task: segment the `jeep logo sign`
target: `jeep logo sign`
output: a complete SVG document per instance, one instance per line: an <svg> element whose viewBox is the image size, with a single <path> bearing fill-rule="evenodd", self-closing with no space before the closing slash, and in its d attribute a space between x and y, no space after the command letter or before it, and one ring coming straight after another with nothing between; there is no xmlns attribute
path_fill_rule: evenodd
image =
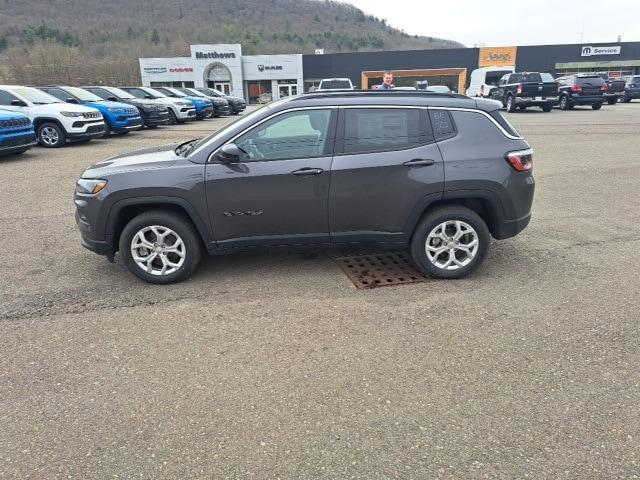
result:
<svg viewBox="0 0 640 480"><path fill-rule="evenodd" d="M596 47L590 46L583 46L581 49L581 56L586 57L586 56L605 55L617 55L621 53L621 45L615 46Z"/></svg>

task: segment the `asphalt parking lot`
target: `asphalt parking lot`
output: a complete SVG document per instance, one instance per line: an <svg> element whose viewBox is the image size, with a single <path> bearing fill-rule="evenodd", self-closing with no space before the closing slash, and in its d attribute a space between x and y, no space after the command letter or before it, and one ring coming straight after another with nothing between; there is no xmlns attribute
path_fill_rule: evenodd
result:
<svg viewBox="0 0 640 480"><path fill-rule="evenodd" d="M515 113L508 116L535 149L536 194L532 224L518 237L492 244L488 260L471 278L357 291L325 251L262 251L208 259L189 282L166 287L146 285L125 270L119 258L112 264L81 247L74 222L72 197L76 176L90 164L123 151L206 135L229 120L215 119L53 150L33 149L24 155L0 159L0 239L0 478L282 478L309 479L512 478L627 479L640 477L640 276L636 270L640 247L640 102L590 110Z"/></svg>

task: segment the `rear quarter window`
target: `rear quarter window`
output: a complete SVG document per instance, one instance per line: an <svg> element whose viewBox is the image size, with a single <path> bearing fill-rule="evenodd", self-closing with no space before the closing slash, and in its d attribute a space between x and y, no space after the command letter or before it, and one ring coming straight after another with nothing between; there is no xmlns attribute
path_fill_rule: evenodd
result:
<svg viewBox="0 0 640 480"><path fill-rule="evenodd" d="M489 113L494 120L508 133L513 136L520 137L520 135L516 129L510 123L501 113L498 109L494 111Z"/></svg>
<svg viewBox="0 0 640 480"><path fill-rule="evenodd" d="M436 140L440 141L457 136L457 131L456 126L450 112L446 110L440 110L430 109L429 113L433 131Z"/></svg>

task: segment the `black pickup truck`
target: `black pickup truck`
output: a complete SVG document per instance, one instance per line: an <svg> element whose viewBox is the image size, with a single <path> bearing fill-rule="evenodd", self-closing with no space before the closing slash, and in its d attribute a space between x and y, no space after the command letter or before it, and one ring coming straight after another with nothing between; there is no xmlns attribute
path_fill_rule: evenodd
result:
<svg viewBox="0 0 640 480"><path fill-rule="evenodd" d="M550 112L558 99L558 83L554 81L544 81L541 74L537 72L517 72L504 75L497 84L497 88L493 89L490 95L493 99L500 101L506 107L507 111L512 112L518 108L524 111L527 107L534 106L538 106L545 112Z"/></svg>
<svg viewBox="0 0 640 480"><path fill-rule="evenodd" d="M611 79L607 72L598 72L595 74L599 76L606 82L607 88L604 93L605 101L610 105L617 103L619 99L623 97L625 93L625 87L626 81L623 79Z"/></svg>

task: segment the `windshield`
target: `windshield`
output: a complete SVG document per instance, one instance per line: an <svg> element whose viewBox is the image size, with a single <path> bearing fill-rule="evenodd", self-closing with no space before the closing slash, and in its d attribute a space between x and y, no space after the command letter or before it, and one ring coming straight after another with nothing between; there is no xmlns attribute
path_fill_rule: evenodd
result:
<svg viewBox="0 0 640 480"><path fill-rule="evenodd" d="M106 90L111 93L115 96L122 99L135 99L136 97L125 91L118 88L112 87L105 87L105 91Z"/></svg>
<svg viewBox="0 0 640 480"><path fill-rule="evenodd" d="M10 91L22 97L26 100L34 104L39 105L58 103L62 103L60 100L48 94L36 89L27 87L21 87L19 88L11 89Z"/></svg>
<svg viewBox="0 0 640 480"><path fill-rule="evenodd" d="M73 87L64 87L64 91L65 90L79 100L85 102L91 102L102 101L103 99L96 95L88 91L81 88Z"/></svg>
<svg viewBox="0 0 640 480"><path fill-rule="evenodd" d="M350 80L322 80L319 87L321 89L351 89L352 87Z"/></svg>
<svg viewBox="0 0 640 480"><path fill-rule="evenodd" d="M255 118L264 113L265 109L271 108L271 105L266 105L244 116L238 118L221 129L214 132L210 135L192 144L190 150L185 153L186 156L196 153L208 145L214 142L224 135L229 128L244 124L250 124Z"/></svg>
<svg viewBox="0 0 640 480"><path fill-rule="evenodd" d="M194 89L185 89L181 91L187 95L201 97L206 97L204 94Z"/></svg>
<svg viewBox="0 0 640 480"><path fill-rule="evenodd" d="M177 97L185 97L186 95L178 90L173 88L165 87L164 87L159 91L166 92L167 95Z"/></svg>
<svg viewBox="0 0 640 480"><path fill-rule="evenodd" d="M153 96L157 98L164 98L168 96L159 91L148 87L144 89L148 94Z"/></svg>

